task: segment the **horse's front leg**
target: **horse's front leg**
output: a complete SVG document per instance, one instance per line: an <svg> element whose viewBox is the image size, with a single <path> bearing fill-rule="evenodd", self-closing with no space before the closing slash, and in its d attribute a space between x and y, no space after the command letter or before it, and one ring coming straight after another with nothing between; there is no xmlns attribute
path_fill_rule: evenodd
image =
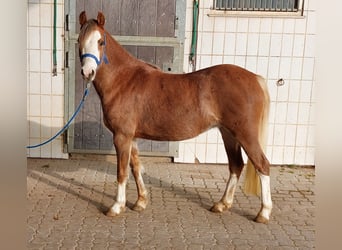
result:
<svg viewBox="0 0 342 250"><path fill-rule="evenodd" d="M140 162L138 156L138 150L137 146L135 142L133 142L132 146L130 164L132 171L136 184L138 194L138 198L133 208L133 210L138 211L143 211L146 207L148 202L147 193L143 180L141 173L143 167Z"/></svg>
<svg viewBox="0 0 342 250"><path fill-rule="evenodd" d="M117 181L118 183L116 200L113 205L105 215L113 217L124 211L126 206L126 186L128 179L128 168L130 157L132 145L132 138L128 137L124 135L119 134L114 136L114 145L116 150L117 156Z"/></svg>

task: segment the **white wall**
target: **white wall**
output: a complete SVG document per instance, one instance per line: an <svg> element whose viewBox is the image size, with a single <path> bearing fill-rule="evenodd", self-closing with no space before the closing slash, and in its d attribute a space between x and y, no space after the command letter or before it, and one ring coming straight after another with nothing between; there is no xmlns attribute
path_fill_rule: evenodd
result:
<svg viewBox="0 0 342 250"><path fill-rule="evenodd" d="M272 164L293 164L310 165L314 164L314 128L315 122L314 113L315 101L314 92L315 88L314 71L315 8L313 0L305 0L304 18L240 17L233 16L219 17L208 16L212 1L200 1L199 26L197 60L197 69L217 64L226 63L236 64L262 75L268 79L268 85L271 97L271 112L269 120L269 129L268 144L266 153ZM28 0L28 31L27 46L28 50L27 97L28 144L35 144L46 140L56 133L64 124L64 87L63 54L64 1L58 1L57 38L57 49L58 73L57 77L52 76L52 52L53 0ZM180 162L195 162L195 158L203 163L226 163L227 159L219 132L214 129L191 140L180 142L179 157L174 160ZM27 156L33 157L62 158L67 158L62 149L62 141L60 137L50 144L40 148L27 150ZM190 48L192 24L192 0L187 0L187 11L184 71L190 71L188 60ZM280 78L285 79L285 86L276 87L276 81Z"/></svg>
<svg viewBox="0 0 342 250"><path fill-rule="evenodd" d="M27 109L28 131L28 144L32 145L37 144L46 140L55 134L64 125L64 73L63 69L64 63L63 53L64 47L63 33L64 29L64 1L58 1L57 17L57 76L52 76L53 60L52 56L53 42L53 0L28 0L28 17L27 46L28 52L27 63L28 67L27 78ZM68 155L63 153L61 136L51 143L41 147L27 150L27 155L31 157L63 158L67 158Z"/></svg>
<svg viewBox="0 0 342 250"><path fill-rule="evenodd" d="M305 0L304 17L288 17L284 18L272 17L243 17L232 16L216 17L207 15L212 5L212 1L200 1L199 27L197 57L197 69L204 68L212 65L226 63L237 64L263 76L268 79L268 86L271 98L271 110L269 120L269 129L267 151L267 155L272 164L291 164L314 165L314 129L315 121L314 117L315 97L314 67L315 61L314 52L315 28L315 6L313 0ZM218 131L214 129L195 138L180 143L179 157L174 160L178 162L194 162L196 158L201 162L212 163L226 163L227 159L222 140ZM191 71L187 60L190 50L192 23L192 0L187 0L187 15L184 71ZM276 82L280 77L285 80L285 86L277 87Z"/></svg>

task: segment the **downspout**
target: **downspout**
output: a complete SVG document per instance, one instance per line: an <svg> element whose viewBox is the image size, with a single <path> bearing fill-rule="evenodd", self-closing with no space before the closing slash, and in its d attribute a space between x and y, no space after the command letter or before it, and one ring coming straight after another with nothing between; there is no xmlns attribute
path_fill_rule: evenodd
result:
<svg viewBox="0 0 342 250"><path fill-rule="evenodd" d="M57 52L56 43L57 37L56 33L57 25L57 0L54 0L54 12L53 29L53 68L52 72L53 76L57 76Z"/></svg>
<svg viewBox="0 0 342 250"><path fill-rule="evenodd" d="M192 71L195 71L196 69L196 63L197 45L198 29L198 25L199 7L199 0L194 0L193 3L193 16L192 35L191 48L189 57L189 61L192 66Z"/></svg>

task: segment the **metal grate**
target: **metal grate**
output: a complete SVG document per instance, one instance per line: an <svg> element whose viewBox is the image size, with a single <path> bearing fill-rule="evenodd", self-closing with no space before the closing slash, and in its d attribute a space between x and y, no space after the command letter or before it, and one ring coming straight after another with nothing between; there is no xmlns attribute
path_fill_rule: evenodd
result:
<svg viewBox="0 0 342 250"><path fill-rule="evenodd" d="M295 12L299 11L299 0L214 0L214 9L218 10L239 11L254 11L287 12Z"/></svg>

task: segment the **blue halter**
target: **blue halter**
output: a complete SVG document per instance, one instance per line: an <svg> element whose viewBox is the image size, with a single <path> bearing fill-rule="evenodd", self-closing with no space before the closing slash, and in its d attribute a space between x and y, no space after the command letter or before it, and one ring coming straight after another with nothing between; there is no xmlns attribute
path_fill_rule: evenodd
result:
<svg viewBox="0 0 342 250"><path fill-rule="evenodd" d="M89 57L95 60L95 61L98 66L100 65L102 61L106 64L110 63L108 61L108 59L106 53L106 34L104 34L104 44L101 46L104 46L103 51L103 55L101 59L100 60L94 55L90 53L86 53L80 56L82 57L80 59L82 62L83 58Z"/></svg>

